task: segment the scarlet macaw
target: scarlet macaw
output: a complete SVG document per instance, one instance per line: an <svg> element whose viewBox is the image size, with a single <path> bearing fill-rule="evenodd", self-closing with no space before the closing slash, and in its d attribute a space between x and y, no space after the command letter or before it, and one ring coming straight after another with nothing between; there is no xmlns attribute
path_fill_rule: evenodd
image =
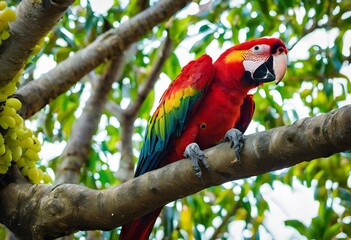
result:
<svg viewBox="0 0 351 240"><path fill-rule="evenodd" d="M281 40L274 38L261 38L243 43L227 49L213 64L210 56L204 55L198 59L187 64L178 76L164 93L155 112L150 120L146 131L145 140L140 154L135 177L181 159L185 156L189 157L192 161L196 175L201 178L201 172L198 161L208 168L205 156L201 150L211 147L226 139L232 142L238 159L240 149L243 143L242 133L246 130L252 118L254 110L254 101L248 91L266 82L274 81L278 84L285 74L287 63L287 49ZM120 236L121 240L147 239L162 208L158 208L150 213L123 226Z"/></svg>

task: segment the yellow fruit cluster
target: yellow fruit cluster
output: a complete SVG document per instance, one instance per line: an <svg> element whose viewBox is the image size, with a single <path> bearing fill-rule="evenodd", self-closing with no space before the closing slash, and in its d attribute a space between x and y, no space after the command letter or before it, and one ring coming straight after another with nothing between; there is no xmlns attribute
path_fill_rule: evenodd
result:
<svg viewBox="0 0 351 240"><path fill-rule="evenodd" d="M16 85L21 75L20 71L11 82L0 88L0 174L5 174L8 170L9 166L14 163L18 166L24 176L27 176L30 181L35 184L52 182L50 176L39 168L36 167L36 162L40 159L38 154L41 149L41 145L38 139L33 135L32 131L25 127L23 119L17 112L22 106L21 102L18 99L10 97L16 92ZM0 44L10 36L8 35L5 39L3 38L5 32L9 33L8 21L14 21L16 17L13 10L6 8L7 4L3 1L0 1Z"/></svg>
<svg viewBox="0 0 351 240"><path fill-rule="evenodd" d="M44 182L45 183L51 182L51 178L47 173L43 173L41 169L36 167L36 162L40 159L38 154L41 149L41 145L38 139L33 135L32 131L25 127L23 119L17 112L22 106L21 102L18 99L9 97L4 101L0 103L0 174L5 174L13 161L18 166L24 176L27 176L31 182L36 184ZM1 93L8 91L7 87L12 84L9 84L0 89Z"/></svg>
<svg viewBox="0 0 351 240"><path fill-rule="evenodd" d="M16 16L15 12L11 9L7 7L7 3L4 1L0 1L0 46L2 42L3 41L9 38L10 35L9 30L9 25L8 23L16 20Z"/></svg>

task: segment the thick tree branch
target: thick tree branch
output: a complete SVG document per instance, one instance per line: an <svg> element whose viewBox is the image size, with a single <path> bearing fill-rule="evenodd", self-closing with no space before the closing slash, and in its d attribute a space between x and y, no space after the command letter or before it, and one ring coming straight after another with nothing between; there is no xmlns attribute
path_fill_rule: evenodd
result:
<svg viewBox="0 0 351 240"><path fill-rule="evenodd" d="M5 41L1 46L0 51L0 86L3 86L13 79L17 72L22 68L24 63L30 55L31 51L38 41L46 35L60 19L66 10L75 0L62 0L58 1L44 0L42 1L22 0L16 10L17 20L11 23L10 24L10 38Z"/></svg>
<svg viewBox="0 0 351 240"><path fill-rule="evenodd" d="M20 99L24 100L20 114L26 118L31 116L38 111L52 100L67 90L78 81L87 73L95 68L104 61L121 53L132 43L138 40L144 34L150 30L156 25L165 20L174 14L192 0L181 0L177 1L169 0L163 0L156 5L145 10L122 24L116 29L112 29L101 35L92 43L85 48L75 53L76 54L62 62L53 69L36 80L31 82L24 87L18 90L17 94L21 96Z"/></svg>
<svg viewBox="0 0 351 240"><path fill-rule="evenodd" d="M202 184L195 175L190 161L186 160L176 162L154 171L149 172L118 186L105 190L93 190L79 185L69 184L64 184L56 186L42 185L32 185L22 180L19 172L13 177L14 182L7 185L0 190L0 221L19 236L30 236L34 239L41 239L65 235L77 230L98 229L112 229L163 205L174 200L197 192L207 187L221 184L225 182L257 175L295 165L301 162L332 155L332 154L351 149L351 104L342 108L320 116L302 119L289 126L281 127L258 133L248 135L241 155L242 163L238 164L235 160L235 154L227 142L206 150L211 173L204 172Z"/></svg>
<svg viewBox="0 0 351 240"><path fill-rule="evenodd" d="M56 177L56 184L65 183L79 183L80 175L80 171L89 156L92 137L95 133L103 110L107 100L108 93L112 88L112 83L116 80L120 78L123 65L124 67L124 56L120 55L113 59L108 67L97 83L96 87L92 90L92 94L86 103L81 115L74 124L72 128L72 133L61 157L62 161L57 170Z"/></svg>

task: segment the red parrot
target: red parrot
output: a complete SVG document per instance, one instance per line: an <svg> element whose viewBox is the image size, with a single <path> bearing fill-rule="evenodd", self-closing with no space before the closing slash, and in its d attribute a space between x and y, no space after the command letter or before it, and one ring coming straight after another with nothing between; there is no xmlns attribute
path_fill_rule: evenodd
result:
<svg viewBox="0 0 351 240"><path fill-rule="evenodd" d="M274 81L278 84L285 74L287 63L287 49L281 40L274 38L261 38L243 43L227 49L213 64L210 56L204 55L198 59L187 64L178 76L163 94L158 107L149 121L143 146L140 154L135 177L181 159L185 156L191 159L196 175L201 179L201 170L199 166L199 162L208 168L205 155L200 149L205 149L213 146L226 139L232 142L236 154L239 160L239 152L243 143L242 133L246 130L252 118L254 110L254 103L252 95L248 94L250 90L266 82ZM148 239L154 224L162 208L159 208L121 227L120 240L137 240Z"/></svg>

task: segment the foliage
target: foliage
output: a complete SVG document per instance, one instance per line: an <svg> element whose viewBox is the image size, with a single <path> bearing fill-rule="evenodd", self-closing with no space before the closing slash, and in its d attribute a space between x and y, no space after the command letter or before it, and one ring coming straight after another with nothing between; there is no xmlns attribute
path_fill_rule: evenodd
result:
<svg viewBox="0 0 351 240"><path fill-rule="evenodd" d="M156 27L129 50L129 57L121 76L113 85L113 91L109 93L109 101L124 108L136 98L138 89L147 77L159 55L159 48L168 30L173 44L173 52L163 66L158 85L168 84L167 79L174 79L180 71L185 59L199 56L207 52L214 57L226 48L245 40L265 36L281 37L290 50L290 60L288 70L282 83L277 86L270 84L260 88L255 95L256 109L251 131L259 131L289 124L301 118L329 111L350 102L351 90L350 73L350 45L351 3L347 1L291 1L276 0L240 1L215 1L195 1L168 21ZM301 164L292 168L210 188L192 196L177 201L166 207L153 232L153 236L186 239L226 239L230 237L255 238L270 235L278 237L267 223L267 216L270 209L269 199L263 192L263 185L273 189L278 181L294 189L295 183L299 182L313 191L319 208L310 222L286 218L284 233L292 228L291 236L318 239L345 238L351 235L351 193L350 189L351 155L347 152L325 159ZM42 49L26 66L22 83L26 83L38 77L43 69L38 62L48 58L57 64L89 44L101 33L118 26L139 11L136 0L126 1L116 1L103 13L96 12L90 1L76 1L62 19L43 41ZM103 73L105 66L101 65L31 119L44 148L50 143L66 142L70 137L72 126L79 115L97 77ZM92 188L102 189L122 182L117 174L121 153L121 129L123 125L112 113L106 110L101 119L98 131L94 137L88 162L82 171L81 183ZM133 142L133 154L136 161L141 146L145 128L158 94L152 90L143 104L134 125ZM42 163L54 172L59 164L59 157L55 157ZM107 239L117 239L118 230L101 233ZM85 232L78 232L75 237L86 236Z"/></svg>

